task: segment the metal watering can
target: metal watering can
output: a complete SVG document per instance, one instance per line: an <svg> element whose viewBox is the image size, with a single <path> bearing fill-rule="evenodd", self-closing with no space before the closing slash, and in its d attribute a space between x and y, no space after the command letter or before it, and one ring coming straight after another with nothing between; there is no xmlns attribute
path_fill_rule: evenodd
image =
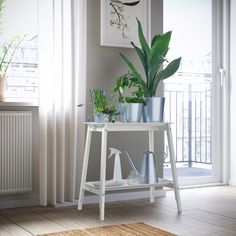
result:
<svg viewBox="0 0 236 236"><path fill-rule="evenodd" d="M140 174L137 170L130 156L126 150L125 152L127 157L130 164L131 168L134 173L136 173L136 178L139 178L139 182L145 184L154 184L159 182L157 177L156 160L155 152L147 151L143 153L142 165L141 163ZM162 162L162 166L165 159L166 158L163 158Z"/></svg>

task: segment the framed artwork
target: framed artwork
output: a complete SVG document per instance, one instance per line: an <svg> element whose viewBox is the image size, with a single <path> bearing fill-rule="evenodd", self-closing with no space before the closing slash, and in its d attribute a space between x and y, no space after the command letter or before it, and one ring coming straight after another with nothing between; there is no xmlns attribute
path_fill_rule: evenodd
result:
<svg viewBox="0 0 236 236"><path fill-rule="evenodd" d="M142 25L144 34L149 43L150 35L150 0L101 0L101 46L128 47L132 47L130 43L132 41L137 45L139 45L138 40L138 31L137 22L136 18L138 18Z"/></svg>

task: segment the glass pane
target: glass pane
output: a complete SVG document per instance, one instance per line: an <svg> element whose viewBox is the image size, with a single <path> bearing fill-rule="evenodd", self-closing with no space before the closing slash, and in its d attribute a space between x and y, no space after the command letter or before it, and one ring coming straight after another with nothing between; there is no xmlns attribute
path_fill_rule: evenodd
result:
<svg viewBox="0 0 236 236"><path fill-rule="evenodd" d="M164 81L164 91L166 99L165 120L173 122L173 133L177 162L178 173L179 177L202 176L210 176L212 173L212 151L211 131L212 127L211 112L211 95L212 73L212 4L211 0L164 0L164 32L172 30L172 38L168 55L168 59L172 60L178 57L183 57L180 68L176 75ZM167 177L171 176L169 160L167 157L163 174Z"/></svg>
<svg viewBox="0 0 236 236"><path fill-rule="evenodd" d="M9 44L14 36L18 36L21 38L25 37L21 44L19 46L7 71L6 78L7 76L7 98L24 98L31 99L38 98L38 0L24 0L18 1L12 0L4 1L4 6L3 13L1 19L2 24L1 26L2 34L0 38L0 44L6 43ZM10 52L14 51L14 47L12 47Z"/></svg>

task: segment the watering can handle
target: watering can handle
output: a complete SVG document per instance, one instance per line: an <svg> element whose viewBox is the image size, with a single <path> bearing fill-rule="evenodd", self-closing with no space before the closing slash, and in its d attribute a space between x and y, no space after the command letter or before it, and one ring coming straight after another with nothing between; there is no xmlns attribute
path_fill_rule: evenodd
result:
<svg viewBox="0 0 236 236"><path fill-rule="evenodd" d="M156 153L162 155L163 153L162 164L163 165L165 160L167 157L167 153L163 152L157 152L159 153ZM159 155L156 156L158 157Z"/></svg>

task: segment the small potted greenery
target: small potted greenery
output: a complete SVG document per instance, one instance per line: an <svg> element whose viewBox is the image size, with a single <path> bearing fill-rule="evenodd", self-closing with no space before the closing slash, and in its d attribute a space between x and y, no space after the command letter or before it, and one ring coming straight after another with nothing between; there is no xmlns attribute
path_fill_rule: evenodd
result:
<svg viewBox="0 0 236 236"><path fill-rule="evenodd" d="M117 92L119 97L118 98L118 109L120 114L120 118L122 122L139 122L141 121L142 113L142 107L145 102L143 95L143 91L138 82L136 77L132 74L128 73L128 74L123 75L116 80L116 86L112 88L112 92ZM128 95L128 91L129 89L129 93Z"/></svg>
<svg viewBox="0 0 236 236"><path fill-rule="evenodd" d="M144 79L141 74L135 66L126 56L121 53L120 54L125 63L127 64L132 73L136 78L142 90L147 104L144 110L144 121L151 122L162 121L163 117L164 102L164 98L155 97L157 88L160 82L172 76L178 69L182 58L178 58L170 62L165 58L169 49L169 45L171 37L171 31L167 32L162 35L155 35L152 40L150 47L145 39L140 21L137 18L138 26L138 32L139 40L141 48L137 47L132 41L131 43L140 60L142 64L145 76L144 75Z"/></svg>
<svg viewBox="0 0 236 236"><path fill-rule="evenodd" d="M115 116L117 113L116 107L113 104L113 99L111 96L107 95L105 91L102 89L90 89L90 96L93 108L94 116L94 121L100 123L112 122L115 120Z"/></svg>

